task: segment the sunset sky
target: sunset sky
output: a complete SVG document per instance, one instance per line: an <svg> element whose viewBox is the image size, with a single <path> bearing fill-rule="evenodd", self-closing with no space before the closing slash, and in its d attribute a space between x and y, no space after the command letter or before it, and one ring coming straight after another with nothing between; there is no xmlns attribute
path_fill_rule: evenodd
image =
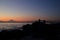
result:
<svg viewBox="0 0 60 40"><path fill-rule="evenodd" d="M39 19L46 20L60 20L60 0L0 0L0 20L6 21L12 19L18 21L31 21Z"/></svg>

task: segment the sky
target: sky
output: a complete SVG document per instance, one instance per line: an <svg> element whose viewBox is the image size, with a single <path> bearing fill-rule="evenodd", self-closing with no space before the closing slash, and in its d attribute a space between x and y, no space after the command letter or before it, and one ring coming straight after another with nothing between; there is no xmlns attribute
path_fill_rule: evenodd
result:
<svg viewBox="0 0 60 40"><path fill-rule="evenodd" d="M6 21L12 19L18 21L33 21L38 19L45 20L52 20L52 21L56 20L60 20L60 0L0 0L0 20Z"/></svg>

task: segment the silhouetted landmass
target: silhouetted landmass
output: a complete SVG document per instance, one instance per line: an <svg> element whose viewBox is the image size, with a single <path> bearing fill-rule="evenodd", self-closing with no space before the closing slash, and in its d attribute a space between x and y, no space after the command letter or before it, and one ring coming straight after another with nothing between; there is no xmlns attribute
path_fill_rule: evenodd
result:
<svg viewBox="0 0 60 40"><path fill-rule="evenodd" d="M12 20L6 21L0 21L0 23L32 23L34 21L17 21L10 19Z"/></svg>
<svg viewBox="0 0 60 40"><path fill-rule="evenodd" d="M60 40L60 23L50 24L46 24L46 21L45 20L41 21L40 19L37 21L36 21L31 24L24 25L22 28L23 30L18 29L10 30L2 30L0 33L0 40Z"/></svg>

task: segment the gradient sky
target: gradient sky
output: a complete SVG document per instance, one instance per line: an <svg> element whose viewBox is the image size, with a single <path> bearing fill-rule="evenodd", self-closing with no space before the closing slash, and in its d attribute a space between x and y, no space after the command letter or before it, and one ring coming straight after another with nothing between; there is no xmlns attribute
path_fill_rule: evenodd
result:
<svg viewBox="0 0 60 40"><path fill-rule="evenodd" d="M39 18L43 20L60 20L60 0L0 0L0 20L3 20L4 21L12 19L18 21L30 21L39 19Z"/></svg>

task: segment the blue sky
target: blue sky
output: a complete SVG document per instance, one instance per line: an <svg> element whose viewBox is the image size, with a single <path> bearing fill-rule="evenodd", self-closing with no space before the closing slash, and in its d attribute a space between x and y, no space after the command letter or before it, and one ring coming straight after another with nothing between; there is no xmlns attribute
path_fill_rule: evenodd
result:
<svg viewBox="0 0 60 40"><path fill-rule="evenodd" d="M22 18L24 19L25 17L27 21L29 17L31 21L31 17L33 21L34 20L41 18L41 19L50 20L60 20L60 0L1 0L3 1L0 0L0 18L9 17L10 18L14 17L13 18L15 17ZM27 17L28 17L28 18L27 19ZM15 20L15 19L14 18L14 20ZM20 20L21 20L21 19L20 18Z"/></svg>

